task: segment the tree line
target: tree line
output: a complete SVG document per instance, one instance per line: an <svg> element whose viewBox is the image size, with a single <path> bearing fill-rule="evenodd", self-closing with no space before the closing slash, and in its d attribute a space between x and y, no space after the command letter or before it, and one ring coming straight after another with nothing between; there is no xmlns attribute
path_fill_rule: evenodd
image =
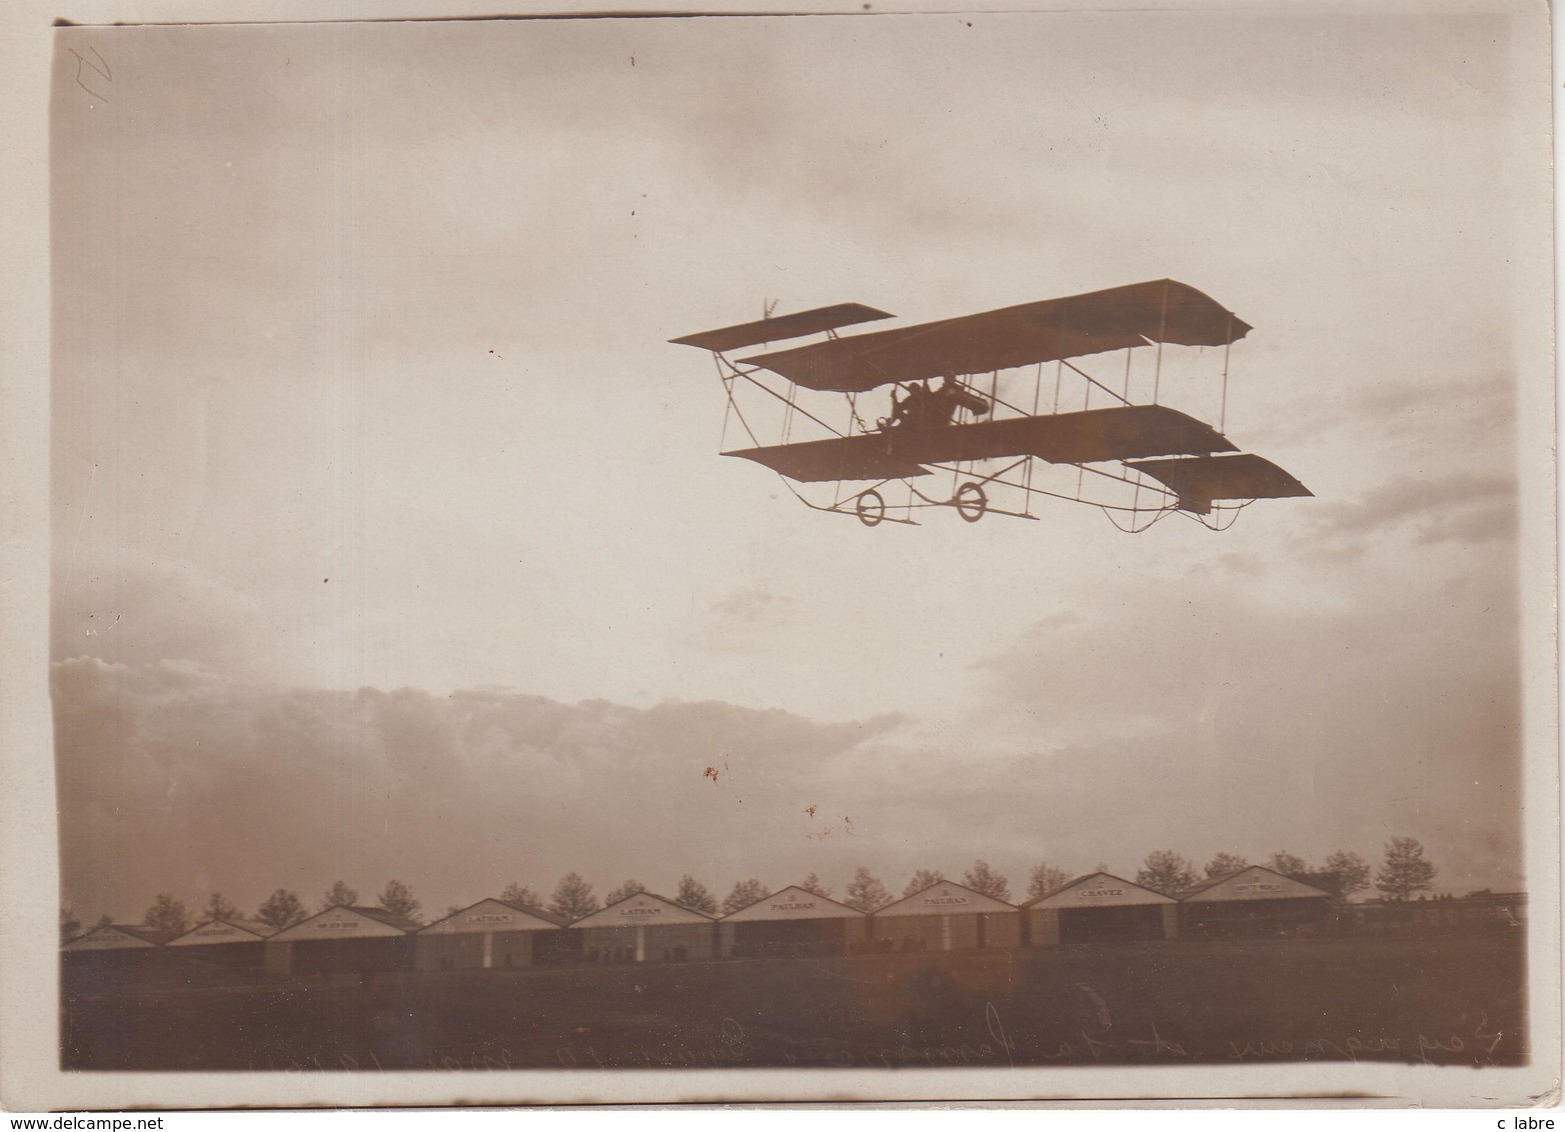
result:
<svg viewBox="0 0 1565 1132"><path fill-rule="evenodd" d="M1345 899L1374 885L1385 900L1405 900L1429 888L1437 872L1416 838L1395 836L1386 843L1384 860L1377 872L1357 853L1339 850L1327 856L1319 869L1287 850L1275 852L1261 864L1277 873L1306 883L1327 881ZM573 870L560 879L547 902L530 886L511 881L500 893L501 901L540 909L571 922L648 889L632 878L607 892L601 905L592 886ZM686 873L672 899L681 906L710 915L730 914L774 892L757 877L739 881L721 902L704 883ZM1150 852L1134 879L1140 886L1175 897L1202 882L1193 864L1172 849ZM848 883L841 902L862 912L872 912L896 900L889 888L862 864ZM311 915L297 894L279 887L249 917L278 931ZM191 929L192 916L184 903L160 892L144 916L143 927L179 935ZM393 878L376 898L376 906L415 924L423 923L421 904L407 884ZM1011 900L1010 881L981 858L962 874L960 884L1001 901ZM1072 875L1050 862L1040 862L1029 871L1024 899L1037 899L1068 884ZM213 892L198 912L196 923L241 919L241 912L220 893ZM315 911L358 905L360 893L340 879L324 892ZM1222 877L1251 866L1248 859L1224 850L1203 867L1206 880ZM902 890L902 899L949 879L939 870L919 869ZM797 887L831 899L833 892L813 871ZM72 939L83 927L67 908L61 910L61 939ZM113 921L105 914L94 927L106 926ZM462 909L454 904L447 909L448 916Z"/></svg>
<svg viewBox="0 0 1565 1132"><path fill-rule="evenodd" d="M1403 901L1429 888L1439 869L1425 857L1421 843L1413 837L1396 836L1385 842L1383 862L1377 871L1356 852L1340 850L1329 854L1318 868L1286 849L1274 853L1261 864L1278 874L1306 883L1327 882L1343 900L1373 885L1384 900ZM1192 863L1173 850L1160 850L1149 854L1134 879L1139 885L1173 897L1202 882ZM1205 879L1209 880L1235 873L1252 864L1239 854L1221 851L1204 868Z"/></svg>

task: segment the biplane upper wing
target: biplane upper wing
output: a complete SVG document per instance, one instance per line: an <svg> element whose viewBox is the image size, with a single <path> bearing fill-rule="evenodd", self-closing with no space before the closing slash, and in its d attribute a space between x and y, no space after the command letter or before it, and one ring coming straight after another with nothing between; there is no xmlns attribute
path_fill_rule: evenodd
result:
<svg viewBox="0 0 1565 1132"><path fill-rule="evenodd" d="M1313 495L1300 481L1274 463L1254 454L1222 455L1201 455L1191 458L1128 461L1127 466L1145 472L1165 484L1179 496L1182 507L1204 513L1213 501L1270 498L1309 497Z"/></svg>
<svg viewBox="0 0 1565 1132"><path fill-rule="evenodd" d="M951 425L929 430L900 430L730 452L725 454L753 460L799 482L903 478L928 473L925 463L943 464L1008 457L1035 456L1054 463L1077 464L1179 454L1189 456L1234 451L1234 445L1210 426L1164 405L1114 407L1062 414Z"/></svg>
<svg viewBox="0 0 1565 1132"><path fill-rule="evenodd" d="M675 344L685 344L716 352L723 352L774 341L780 341L871 321L894 317L888 313L857 303L844 303L688 335L670 341Z"/></svg>
<svg viewBox="0 0 1565 1132"><path fill-rule="evenodd" d="M1069 358L1155 342L1188 345L1224 345L1240 339L1252 328L1205 294L1177 281L1163 279L902 328L872 332L740 359L746 363L766 368L802 386L822 391L861 392L892 382L928 379L949 374L968 375Z"/></svg>

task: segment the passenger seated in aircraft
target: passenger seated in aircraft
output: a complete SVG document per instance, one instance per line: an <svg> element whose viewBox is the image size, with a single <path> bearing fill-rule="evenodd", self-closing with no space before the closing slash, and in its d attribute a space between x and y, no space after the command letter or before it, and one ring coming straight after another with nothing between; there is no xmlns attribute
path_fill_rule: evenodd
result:
<svg viewBox="0 0 1565 1132"><path fill-rule="evenodd" d="M920 423L922 427L937 427L950 424L957 410L965 408L975 415L983 415L989 413L989 405L984 399L967 391L954 376L948 375L943 378L940 388L929 393L923 406L924 419Z"/></svg>
<svg viewBox="0 0 1565 1132"><path fill-rule="evenodd" d="M931 389L926 381L906 385L907 395L899 400L893 393L893 410L890 418L883 418L880 423L883 431L894 428L917 429L937 428L950 424L958 408L966 408L975 415L987 414L990 408L985 400L967 391L954 376L946 375L938 389Z"/></svg>
<svg viewBox="0 0 1565 1132"><path fill-rule="evenodd" d="M892 412L889 418L881 418L879 422L882 432L898 427L911 428L920 427L925 413L925 409L932 394L924 381L897 387L906 391L906 397L898 398L894 392L892 398Z"/></svg>

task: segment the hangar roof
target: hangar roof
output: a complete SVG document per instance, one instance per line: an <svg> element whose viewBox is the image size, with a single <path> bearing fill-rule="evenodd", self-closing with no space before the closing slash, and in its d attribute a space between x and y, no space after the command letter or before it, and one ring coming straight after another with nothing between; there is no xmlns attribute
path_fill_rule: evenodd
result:
<svg viewBox="0 0 1565 1132"><path fill-rule="evenodd" d="M951 881L942 881L875 911L874 916L889 916L980 913L1014 911L1015 906Z"/></svg>
<svg viewBox="0 0 1565 1132"><path fill-rule="evenodd" d="M798 886L789 886L722 917L722 921L754 921L863 918L865 913L827 897L809 891Z"/></svg>
<svg viewBox="0 0 1565 1132"><path fill-rule="evenodd" d="M276 933L271 939L286 940L359 938L391 937L418 931L419 925L382 908L357 906L334 906Z"/></svg>
<svg viewBox="0 0 1565 1132"><path fill-rule="evenodd" d="M488 898L453 913L421 929L423 933L444 934L458 934L503 931L522 931L553 930L566 926L568 921L541 908L493 898Z"/></svg>
<svg viewBox="0 0 1565 1132"><path fill-rule="evenodd" d="M106 950L143 948L160 946L173 938L172 933L156 931L139 925L111 924L98 927L76 937L62 945L62 950Z"/></svg>
<svg viewBox="0 0 1565 1132"><path fill-rule="evenodd" d="M1176 904L1176 899L1105 872L1097 872L1077 878L1054 890L1024 903L1023 908L1051 909Z"/></svg>
<svg viewBox="0 0 1565 1132"><path fill-rule="evenodd" d="M1285 876L1263 866L1250 866L1239 871L1212 878L1180 893L1180 902L1213 902L1299 898L1329 898L1331 893Z"/></svg>
<svg viewBox="0 0 1565 1132"><path fill-rule="evenodd" d="M573 922L571 927L623 927L641 924L684 924L713 922L715 917L687 908L654 893L640 891Z"/></svg>
<svg viewBox="0 0 1565 1132"><path fill-rule="evenodd" d="M208 921L198 924L189 931L169 941L168 946L189 946L255 942L275 933L275 929L261 922L235 918Z"/></svg>

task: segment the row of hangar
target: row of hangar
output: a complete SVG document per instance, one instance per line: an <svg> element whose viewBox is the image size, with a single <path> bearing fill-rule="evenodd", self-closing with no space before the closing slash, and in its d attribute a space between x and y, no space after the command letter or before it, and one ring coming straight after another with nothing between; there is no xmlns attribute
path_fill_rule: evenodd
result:
<svg viewBox="0 0 1565 1132"><path fill-rule="evenodd" d="M414 970L494 969L579 963L618 963L1036 947L1085 942L1172 939L1179 935L1259 934L1324 922L1330 911L1331 894L1256 865L1198 886L1176 899L1104 872L1089 874L1018 907L946 880L869 914L793 885L718 919L647 892L635 894L571 923L542 909L489 898L423 927L378 908L334 906L278 932L248 921L210 921L172 939L141 927L107 924L63 945L66 964L168 962L170 955L200 965L264 970L275 975Z"/></svg>

